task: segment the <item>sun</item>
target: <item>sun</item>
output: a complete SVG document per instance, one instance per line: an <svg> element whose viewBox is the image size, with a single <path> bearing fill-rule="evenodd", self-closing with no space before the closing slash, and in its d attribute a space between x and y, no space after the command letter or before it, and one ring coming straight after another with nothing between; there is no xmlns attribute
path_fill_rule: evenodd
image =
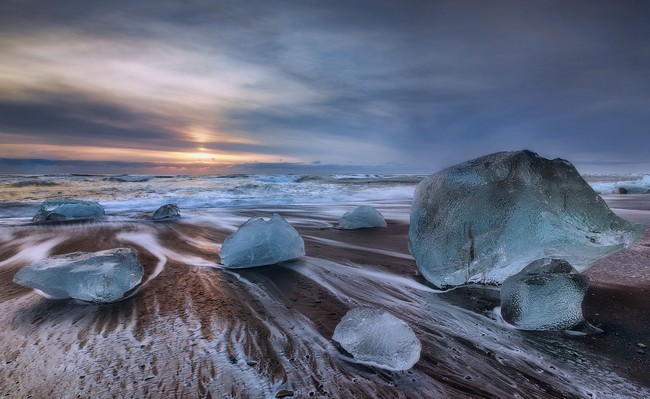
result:
<svg viewBox="0 0 650 399"><path fill-rule="evenodd" d="M215 160L219 155L208 152L195 152L193 153L182 153L183 156L191 159L200 160Z"/></svg>

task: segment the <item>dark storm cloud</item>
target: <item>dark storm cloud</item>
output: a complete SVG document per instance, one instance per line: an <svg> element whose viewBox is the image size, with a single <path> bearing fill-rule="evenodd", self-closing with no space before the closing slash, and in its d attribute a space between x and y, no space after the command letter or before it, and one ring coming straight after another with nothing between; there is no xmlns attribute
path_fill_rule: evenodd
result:
<svg viewBox="0 0 650 399"><path fill-rule="evenodd" d="M215 88L215 96L223 95L202 112L220 115L219 124L210 120L208 125L230 132L243 141L234 143L216 139L205 148L293 157L308 162L321 159L381 165L390 162L406 163L415 171L427 171L491 151L529 148L549 157L563 157L590 168L624 162L643 163L650 155L643 144L650 135L650 5L641 1L510 1L300 1L262 2L210 1L172 2L4 1L0 6L0 30L8 35L35 35L71 31L81 38L85 35L128 43L147 42L191 51L185 74L215 74L206 86L214 83L230 62L233 70L249 65L260 78L236 83L246 96L235 99ZM111 103L82 106L86 99L68 99L80 109L48 104L15 104L3 97L0 133L24 133L44 139L56 134L73 141L81 137L105 145L129 139L134 146L181 152L196 145L174 134L184 125L183 115L164 114ZM345 143L360 148L346 152ZM122 123L104 123L107 118Z"/></svg>
<svg viewBox="0 0 650 399"><path fill-rule="evenodd" d="M0 100L0 125L7 134L0 133L0 140L6 143L18 143L48 144L66 146L95 145L110 147L166 151L196 151L197 143L182 139L177 133L182 127L174 128L174 120L158 114L137 112L119 105L106 103L74 93L60 94L49 96L44 93L39 93L40 100L26 102L20 101ZM232 152L283 154L286 150L270 145L244 143L221 141L208 141L201 146L205 149ZM145 164L137 163L140 167Z"/></svg>
<svg viewBox="0 0 650 399"><path fill-rule="evenodd" d="M641 163L650 153L640 144L648 134L650 95L650 63L648 7L640 2L489 2L427 2L415 6L411 3L375 3L358 7L326 5L314 8L314 17L305 20L314 36L332 40L321 43L306 42L303 46L287 40L285 51L294 56L276 57L275 68L328 92L330 101L287 110L269 108L263 113L237 113L235 119L250 130L262 132L270 127L371 138L398 149L412 159L428 160L434 168L439 160L453 162L489 151L529 147L550 155L593 163L601 159L635 159ZM335 31L340 35L323 34L327 29ZM322 52L308 50L311 43ZM305 9L295 12L305 17Z"/></svg>
<svg viewBox="0 0 650 399"><path fill-rule="evenodd" d="M41 97L41 101L26 102L5 100L0 100L0 125L1 131L11 133L18 142L62 145L67 146L90 144L104 146L150 149L164 149L175 148L182 149L196 147L191 143L180 140L174 132L166 130L161 126L171 123L151 115L142 114L119 106L97 102L82 96L71 93L67 95L60 95L49 97ZM0 133L6 143L10 141L9 135Z"/></svg>

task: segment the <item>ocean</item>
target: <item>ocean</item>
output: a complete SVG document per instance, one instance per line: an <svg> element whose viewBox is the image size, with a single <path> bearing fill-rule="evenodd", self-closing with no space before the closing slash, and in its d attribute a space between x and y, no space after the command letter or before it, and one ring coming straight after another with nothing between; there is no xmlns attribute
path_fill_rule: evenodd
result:
<svg viewBox="0 0 650 399"><path fill-rule="evenodd" d="M416 185L425 176L411 175L384 175L348 174L344 175L225 175L203 176L94 176L70 175L0 176L0 224L11 224L24 222L34 214L43 200L58 198L71 198L97 201L106 209L107 215L125 218L139 218L143 213L152 212L163 204L172 203L178 205L184 213L202 212L211 208L230 208L262 206L353 203L361 203L367 201L407 201L411 199Z"/></svg>

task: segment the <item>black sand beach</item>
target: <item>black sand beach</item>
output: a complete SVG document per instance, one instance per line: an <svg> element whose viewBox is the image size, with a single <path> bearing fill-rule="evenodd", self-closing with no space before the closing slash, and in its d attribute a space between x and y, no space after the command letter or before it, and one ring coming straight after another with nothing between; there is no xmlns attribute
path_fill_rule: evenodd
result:
<svg viewBox="0 0 650 399"><path fill-rule="evenodd" d="M0 233L0 394L6 397L141 397L260 398L292 393L294 397L467 398L534 397L538 398L645 397L650 391L649 337L650 237L648 231L639 243L596 264L587 273L592 282L583 306L586 319L604 333L575 337L562 332L528 332L515 330L502 323L492 309L500 303L495 287L465 287L439 295L424 281L407 249L408 204L377 204L388 217L388 228L343 232L332 227L336 221L325 208L316 206L222 210L166 223L109 220L96 222L2 227ZM125 246L135 249L146 270L142 286L128 298L115 304L95 305L69 300L51 301L12 283L12 275L26 263L48 254L99 250ZM408 322L422 343L421 360L408 372L390 372L349 362L330 340L336 325L350 308L369 305L385 309ZM229 272L219 267L218 248L234 226L251 216L268 215L279 211L305 238L307 256L281 265ZM611 200L614 210L645 221L647 210L634 212Z"/></svg>

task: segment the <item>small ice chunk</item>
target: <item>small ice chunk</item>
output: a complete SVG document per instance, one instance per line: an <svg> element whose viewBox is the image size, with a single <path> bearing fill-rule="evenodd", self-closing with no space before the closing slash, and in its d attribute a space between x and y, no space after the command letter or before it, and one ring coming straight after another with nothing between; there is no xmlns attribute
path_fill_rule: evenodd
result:
<svg viewBox="0 0 650 399"><path fill-rule="evenodd" d="M616 187L616 183L608 182L593 182L595 183L590 183L590 185L595 192L599 194L611 194L616 192L617 191Z"/></svg>
<svg viewBox="0 0 650 399"><path fill-rule="evenodd" d="M515 274L534 260L547 257L566 259L579 271L584 271L599 259L631 245L640 238L644 230L643 225L630 223L614 214L568 161L560 159L549 160L529 151L516 151L491 154L444 169L423 180L416 189L410 214L409 247L424 277L438 287L456 286L470 282L502 282L509 276Z"/></svg>
<svg viewBox="0 0 650 399"><path fill-rule="evenodd" d="M385 311L367 307L361 307L350 310L336 327L332 339L340 344L342 348L350 354L357 362L395 371L407 370L414 366L420 358L421 344L412 329L402 320Z"/></svg>
<svg viewBox="0 0 650 399"><path fill-rule="evenodd" d="M592 187L598 194L645 194L650 193L650 175L645 175L641 178L636 180L629 180L614 182L598 182L590 183Z"/></svg>
<svg viewBox="0 0 650 399"><path fill-rule="evenodd" d="M356 207L356 208L345 213L339 220L339 226L343 229L357 229L381 227L386 227L387 225L383 215L378 210L371 206L364 205Z"/></svg>
<svg viewBox="0 0 650 399"><path fill-rule="evenodd" d="M102 217L105 213L104 209L101 205L94 201L90 201L73 199L52 199L43 202L33 219L34 222L39 222L58 221L76 219L90 219Z"/></svg>
<svg viewBox="0 0 650 399"><path fill-rule="evenodd" d="M505 321L520 329L527 330L566 330L584 321L582 310L582 303L588 287L588 277L579 274L567 261L560 259L543 258L533 262L518 273L506 279L501 288L501 315Z"/></svg>
<svg viewBox="0 0 650 399"><path fill-rule="evenodd" d="M644 186L650 190L650 175L645 175L640 179L639 183Z"/></svg>
<svg viewBox="0 0 650 399"><path fill-rule="evenodd" d="M159 221L170 220L180 218L180 210L178 206L174 204L166 204L157 209L153 214L151 218L155 221Z"/></svg>
<svg viewBox="0 0 650 399"><path fill-rule="evenodd" d="M125 293L137 286L141 282L144 272L143 266L138 262L135 252L128 248L118 248L107 250L87 253L77 252L45 258L24 267L15 274L13 279L14 283L39 290L52 299L62 299L73 298L91 302L102 303L114 302L123 298Z"/></svg>
<svg viewBox="0 0 650 399"><path fill-rule="evenodd" d="M645 194L650 191L650 187L647 186L642 179L635 181L623 181L616 183L616 192L620 194Z"/></svg>
<svg viewBox="0 0 650 399"><path fill-rule="evenodd" d="M277 214L273 214L270 220L266 221L262 218L251 218L234 233L226 238L219 253L223 267L234 269L276 264L276 263L296 258L305 255L304 242L299 233L283 218Z"/></svg>

